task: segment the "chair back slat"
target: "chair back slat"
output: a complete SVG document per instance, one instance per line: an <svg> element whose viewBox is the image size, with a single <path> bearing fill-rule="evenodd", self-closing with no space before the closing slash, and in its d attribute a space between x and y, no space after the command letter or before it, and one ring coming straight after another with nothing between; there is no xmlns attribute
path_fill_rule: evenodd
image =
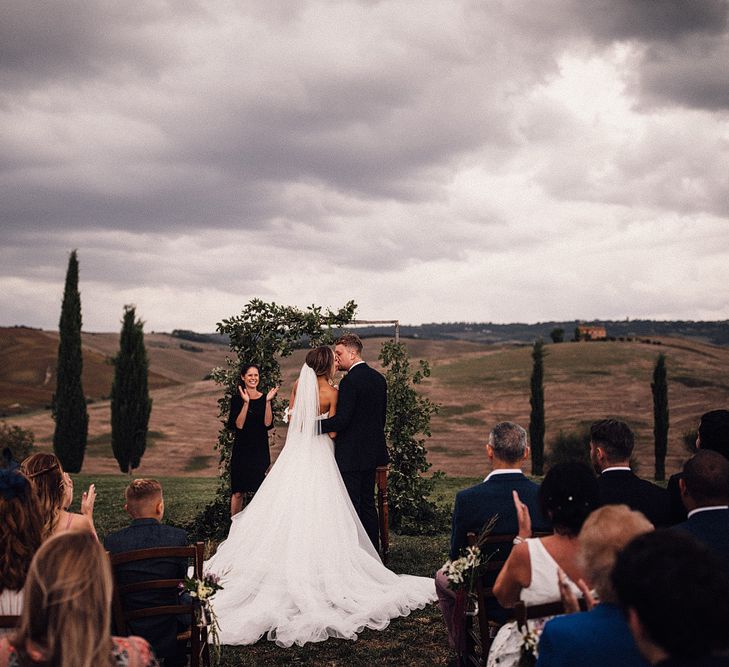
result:
<svg viewBox="0 0 729 667"><path fill-rule="evenodd" d="M21 616L17 615L0 615L0 628L5 629L14 629L19 625Z"/></svg>

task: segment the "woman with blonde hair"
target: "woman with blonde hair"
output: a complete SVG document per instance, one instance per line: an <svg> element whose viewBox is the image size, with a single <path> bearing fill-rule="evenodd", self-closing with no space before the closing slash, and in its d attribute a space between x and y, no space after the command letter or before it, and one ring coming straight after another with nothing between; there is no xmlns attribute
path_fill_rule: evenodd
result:
<svg viewBox="0 0 729 667"><path fill-rule="evenodd" d="M41 513L44 521L44 538L66 530L90 530L96 536L93 520L93 510L96 496L95 487L92 483L88 491L83 493L81 504L81 515L66 511L73 501L73 482L70 476L64 472L57 457L50 453L36 453L25 459L21 464L21 469L30 481L40 502Z"/></svg>
<svg viewBox="0 0 729 667"><path fill-rule="evenodd" d="M537 667L579 667L589 662L592 667L607 667L614 664L623 667L648 667L648 664L640 654L618 603L618 599L610 578L618 555L635 537L653 531L653 526L643 514L632 510L627 505L607 505L594 511L584 523L578 538L578 557L583 567L585 578L579 580L578 584L591 608L590 613L576 613L554 618L547 623L539 641ZM576 611L576 602L567 591L563 590L565 601ZM594 600L593 589L598 596Z"/></svg>
<svg viewBox="0 0 729 667"><path fill-rule="evenodd" d="M19 628L12 636L0 638L0 667L52 666L57 667L159 667L147 641L139 637L113 637L110 633L113 582L109 558L96 538L88 531L66 531L47 540L33 558L25 583L23 612Z"/></svg>
<svg viewBox="0 0 729 667"><path fill-rule="evenodd" d="M22 590L33 555L40 546L43 527L38 501L27 479L20 470L0 470L0 615L20 615L22 608Z"/></svg>

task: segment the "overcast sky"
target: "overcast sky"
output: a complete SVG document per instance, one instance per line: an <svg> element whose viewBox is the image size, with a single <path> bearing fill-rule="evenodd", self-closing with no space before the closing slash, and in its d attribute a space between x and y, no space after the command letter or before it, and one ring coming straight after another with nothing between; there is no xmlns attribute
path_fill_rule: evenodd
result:
<svg viewBox="0 0 729 667"><path fill-rule="evenodd" d="M354 298L364 319L397 318L408 324L458 320L503 322L603 318L729 319L729 31L726 2L718 0L600 0L224 1L3 0L0 12L0 323L57 328L68 253L78 248L84 330L119 330L124 303L134 303L149 332L184 328L208 332L254 297L302 307L314 303L335 308Z"/></svg>

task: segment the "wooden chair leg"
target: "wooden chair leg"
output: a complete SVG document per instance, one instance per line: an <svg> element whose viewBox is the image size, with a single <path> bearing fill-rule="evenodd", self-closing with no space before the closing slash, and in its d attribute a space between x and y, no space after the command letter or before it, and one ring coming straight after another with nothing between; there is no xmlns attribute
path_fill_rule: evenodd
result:
<svg viewBox="0 0 729 667"><path fill-rule="evenodd" d="M379 466L376 471L376 477L378 504L379 527L380 533L381 554L383 563L387 564L389 553L389 511L387 491L387 482L388 466Z"/></svg>

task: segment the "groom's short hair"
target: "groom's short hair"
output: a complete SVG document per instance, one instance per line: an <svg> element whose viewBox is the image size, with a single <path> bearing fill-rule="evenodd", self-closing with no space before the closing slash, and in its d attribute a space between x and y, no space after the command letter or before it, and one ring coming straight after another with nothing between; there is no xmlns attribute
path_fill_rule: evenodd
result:
<svg viewBox="0 0 729 667"><path fill-rule="evenodd" d="M362 342L359 336L353 333L348 333L343 335L336 340L336 345L342 345L352 350L356 351L357 355L361 355L362 350L363 346Z"/></svg>
<svg viewBox="0 0 729 667"><path fill-rule="evenodd" d="M527 435L525 429L517 424L510 422L500 422L494 426L489 436L489 443L493 449L495 457L509 463L515 463L523 459L526 452L527 444Z"/></svg>

